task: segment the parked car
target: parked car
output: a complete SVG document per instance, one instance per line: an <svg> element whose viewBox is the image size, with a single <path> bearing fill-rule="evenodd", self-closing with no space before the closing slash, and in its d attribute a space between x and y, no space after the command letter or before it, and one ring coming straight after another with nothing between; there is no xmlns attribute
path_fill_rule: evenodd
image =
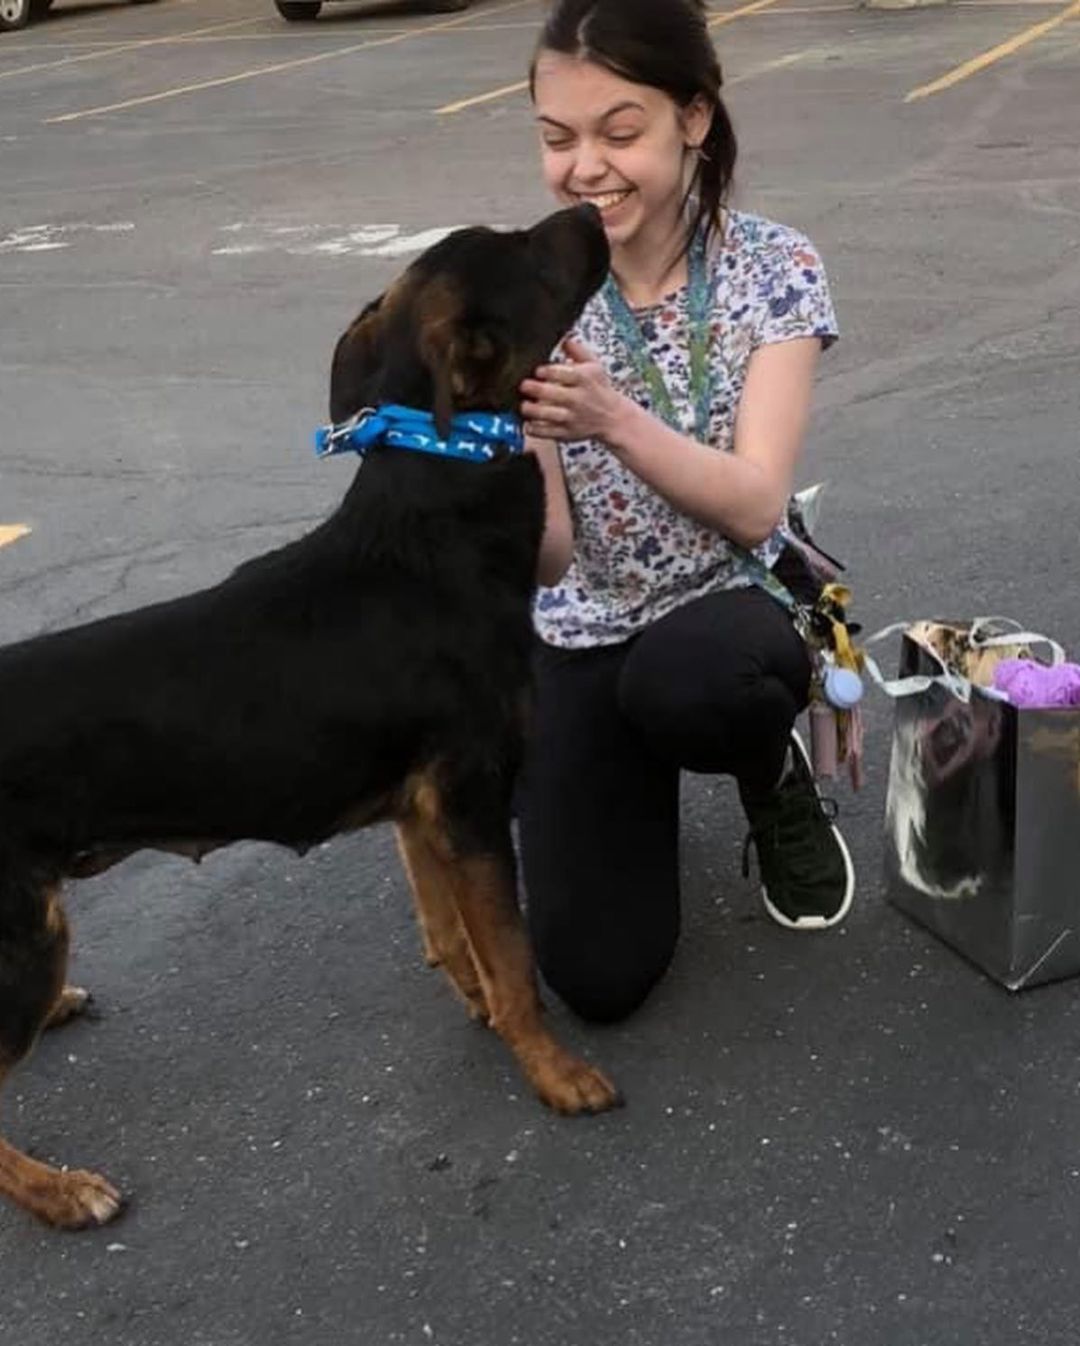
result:
<svg viewBox="0 0 1080 1346"><path fill-rule="evenodd" d="M26 26L29 21L41 18L51 9L54 0L0 0L0 32L10 30L20 29ZM134 4L148 3L152 0L128 0Z"/></svg>
<svg viewBox="0 0 1080 1346"><path fill-rule="evenodd" d="M317 19L323 4L323 0L275 0L276 8L283 18L291 22L309 22ZM469 7L471 0L415 0L409 7L416 13L444 13L462 11ZM1 7L7 0L0 0Z"/></svg>

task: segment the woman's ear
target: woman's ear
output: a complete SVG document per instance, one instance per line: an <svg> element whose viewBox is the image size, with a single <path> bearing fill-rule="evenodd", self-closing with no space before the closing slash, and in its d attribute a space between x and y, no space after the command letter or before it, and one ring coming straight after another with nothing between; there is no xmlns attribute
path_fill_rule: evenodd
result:
<svg viewBox="0 0 1080 1346"><path fill-rule="evenodd" d="M698 94L686 105L680 109L679 116L685 144L689 149L700 149L709 135L715 111L714 105L702 94Z"/></svg>

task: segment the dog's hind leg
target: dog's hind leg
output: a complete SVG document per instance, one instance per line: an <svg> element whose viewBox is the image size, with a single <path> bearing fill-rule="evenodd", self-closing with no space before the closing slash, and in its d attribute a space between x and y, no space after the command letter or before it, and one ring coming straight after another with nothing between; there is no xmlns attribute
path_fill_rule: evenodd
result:
<svg viewBox="0 0 1080 1346"><path fill-rule="evenodd" d="M490 1017L488 1006L445 869L432 849L421 826L415 819L409 818L396 824L398 845L414 897L425 957L429 966L442 968L465 1003L470 1018L486 1023Z"/></svg>
<svg viewBox="0 0 1080 1346"><path fill-rule="evenodd" d="M67 1023L72 1019L86 1014L92 999L90 992L81 986L64 985L47 1018L44 1028L51 1029Z"/></svg>
<svg viewBox="0 0 1080 1346"><path fill-rule="evenodd" d="M30 870L0 856L0 1087L12 1069L29 1053L40 1033L63 1000L69 929L56 887L34 876ZM119 1193L101 1177L90 1172L58 1170L31 1158L0 1138L0 1193L50 1224L71 1229L104 1223L119 1212L121 1201Z"/></svg>

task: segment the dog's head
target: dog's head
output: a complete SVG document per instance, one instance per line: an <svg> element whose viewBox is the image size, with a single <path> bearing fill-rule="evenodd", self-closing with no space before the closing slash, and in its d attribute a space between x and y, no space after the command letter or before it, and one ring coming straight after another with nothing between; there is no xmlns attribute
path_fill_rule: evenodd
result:
<svg viewBox="0 0 1080 1346"><path fill-rule="evenodd" d="M338 341L331 371L330 415L338 423L365 407L390 401L434 412L440 433L447 434L452 413L472 410L509 411L518 407L520 382L548 358L607 274L610 256L599 213L589 205L558 211L527 231L502 232L480 227L458 230L422 254L380 298L368 305Z"/></svg>

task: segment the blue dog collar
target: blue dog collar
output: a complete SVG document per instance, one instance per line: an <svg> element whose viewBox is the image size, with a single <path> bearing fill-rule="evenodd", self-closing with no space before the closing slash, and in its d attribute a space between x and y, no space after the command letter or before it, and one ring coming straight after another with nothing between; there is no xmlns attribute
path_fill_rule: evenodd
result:
<svg viewBox="0 0 1080 1346"><path fill-rule="evenodd" d="M319 428L314 435L316 456L325 457L351 451L363 457L371 447L385 446L474 462L492 462L500 449L514 456L524 451L524 435L520 419L511 413L467 412L453 415L449 437L439 436L432 413L388 403L377 408L365 408L345 422Z"/></svg>

